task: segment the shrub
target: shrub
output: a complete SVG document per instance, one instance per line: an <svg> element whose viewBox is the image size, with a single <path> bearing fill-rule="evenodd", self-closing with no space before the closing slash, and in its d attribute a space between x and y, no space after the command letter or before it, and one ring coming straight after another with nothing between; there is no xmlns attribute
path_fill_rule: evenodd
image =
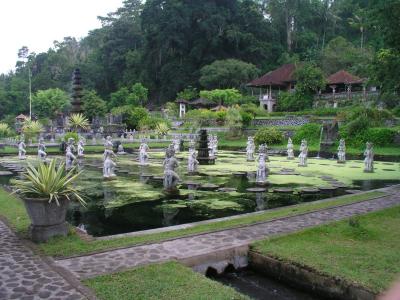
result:
<svg viewBox="0 0 400 300"><path fill-rule="evenodd" d="M396 134L396 130L388 128L369 128L364 132L363 139L363 144L369 141L373 143L374 145L379 146L384 146L391 145L393 142Z"/></svg>
<svg viewBox="0 0 400 300"><path fill-rule="evenodd" d="M221 124L224 124L226 120L227 112L226 110L220 110L215 113L216 119L216 121Z"/></svg>
<svg viewBox="0 0 400 300"><path fill-rule="evenodd" d="M243 126L242 116L241 115L239 110L235 108L229 108L227 112L226 121L226 125L229 129L228 136L231 137L237 137L241 135L241 130Z"/></svg>
<svg viewBox="0 0 400 300"><path fill-rule="evenodd" d="M283 135L277 128L273 127L267 127L263 128L259 128L254 138L255 143L256 145L265 144L269 145L272 144L279 144L281 143L283 139Z"/></svg>
<svg viewBox="0 0 400 300"><path fill-rule="evenodd" d="M321 125L319 124L313 123L309 123L300 127L296 132L292 140L296 143L300 143L302 139L306 139L309 145L310 144L314 144L319 143L321 129Z"/></svg>
<svg viewBox="0 0 400 300"><path fill-rule="evenodd" d="M4 123L0 123L0 138L8 137L10 136L12 131L10 127L9 128L8 124Z"/></svg>
<svg viewBox="0 0 400 300"><path fill-rule="evenodd" d="M197 109L195 110L190 110L186 113L185 117L185 121L192 124L196 127L207 126L213 125L216 121L216 115L212 111L205 109Z"/></svg>
<svg viewBox="0 0 400 300"><path fill-rule="evenodd" d="M79 140L79 138L78 133L74 132L68 132L64 135L63 140L64 142L68 142L69 138L73 138L76 144Z"/></svg>
<svg viewBox="0 0 400 300"><path fill-rule="evenodd" d="M395 117L400 117L400 106L398 106L392 110L393 115L397 116Z"/></svg>
<svg viewBox="0 0 400 300"><path fill-rule="evenodd" d="M244 126L249 126L251 122L253 119L253 115L242 110L240 110L240 114L242 118L242 122Z"/></svg>
<svg viewBox="0 0 400 300"><path fill-rule="evenodd" d="M313 101L313 97L309 95L303 95L299 93L295 92L294 93L290 92L281 92L278 97L277 104L277 109L280 111L298 111L306 109L311 108Z"/></svg>

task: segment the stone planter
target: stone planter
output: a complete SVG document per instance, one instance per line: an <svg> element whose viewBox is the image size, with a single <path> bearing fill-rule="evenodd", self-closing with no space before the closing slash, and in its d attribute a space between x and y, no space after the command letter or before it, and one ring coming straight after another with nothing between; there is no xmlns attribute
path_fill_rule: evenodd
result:
<svg viewBox="0 0 400 300"><path fill-rule="evenodd" d="M29 198L25 198L23 199L26 209L31 221L29 231L32 241L37 242L45 242L53 236L66 236L68 232L68 225L65 219L69 201L65 198L59 200L59 207L55 201L49 203L47 199Z"/></svg>

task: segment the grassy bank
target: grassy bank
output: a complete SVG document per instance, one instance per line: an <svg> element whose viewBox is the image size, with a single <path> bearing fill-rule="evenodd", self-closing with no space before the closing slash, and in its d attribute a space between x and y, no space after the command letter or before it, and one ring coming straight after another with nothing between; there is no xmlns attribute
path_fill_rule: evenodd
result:
<svg viewBox="0 0 400 300"><path fill-rule="evenodd" d="M400 207L395 207L348 220L322 226L285 236L262 241L254 244L252 248L259 253L277 258L286 261L292 262L331 276L342 278L367 288L377 293L387 289L400 273Z"/></svg>
<svg viewBox="0 0 400 300"><path fill-rule="evenodd" d="M52 239L48 243L39 245L40 250L47 255L61 257L87 253L120 247L160 241L168 239L230 228L262 222L277 218L296 215L339 205L348 204L363 201L385 195L383 192L374 191L358 195L349 195L333 199L316 202L311 202L263 212L229 220L194 226L190 228L167 232L150 234L132 237L127 237L108 240L102 240L86 241L81 239L78 235L73 232L66 237L60 237ZM6 218L19 233L25 234L29 225L29 220L27 216L21 200L1 189L0 190L0 214Z"/></svg>
<svg viewBox="0 0 400 300"><path fill-rule="evenodd" d="M125 272L110 275L106 275L83 281L84 284L93 289L96 295L100 299L118 300L131 299L155 300L162 299L174 299L178 300L197 299L250 299L245 296L237 292L233 289L211 280L201 275L194 272L190 269L175 262L170 262L162 264L149 265Z"/></svg>

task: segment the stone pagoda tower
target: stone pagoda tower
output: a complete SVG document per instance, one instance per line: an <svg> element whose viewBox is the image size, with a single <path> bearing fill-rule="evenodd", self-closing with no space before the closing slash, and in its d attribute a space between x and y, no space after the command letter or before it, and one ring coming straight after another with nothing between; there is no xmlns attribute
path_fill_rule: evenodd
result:
<svg viewBox="0 0 400 300"><path fill-rule="evenodd" d="M83 113L82 103L82 92L83 88L82 87L80 69L79 70L78 68L74 70L72 77L72 86L71 105L72 103L71 113Z"/></svg>

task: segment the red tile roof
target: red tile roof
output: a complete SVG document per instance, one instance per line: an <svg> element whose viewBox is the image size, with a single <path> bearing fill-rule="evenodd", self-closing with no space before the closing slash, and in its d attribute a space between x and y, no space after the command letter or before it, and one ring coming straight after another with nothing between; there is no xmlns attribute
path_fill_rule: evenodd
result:
<svg viewBox="0 0 400 300"><path fill-rule="evenodd" d="M356 84L363 83L364 80L356 76L351 74L344 70L341 70L329 76L327 80L329 85L340 84Z"/></svg>
<svg viewBox="0 0 400 300"><path fill-rule="evenodd" d="M275 86L284 86L287 84L286 83L295 81L294 77L294 73L296 69L296 65L294 64L285 64L278 68L265 74L262 76L254 80L247 84L248 86L255 87L270 86L268 85Z"/></svg>

